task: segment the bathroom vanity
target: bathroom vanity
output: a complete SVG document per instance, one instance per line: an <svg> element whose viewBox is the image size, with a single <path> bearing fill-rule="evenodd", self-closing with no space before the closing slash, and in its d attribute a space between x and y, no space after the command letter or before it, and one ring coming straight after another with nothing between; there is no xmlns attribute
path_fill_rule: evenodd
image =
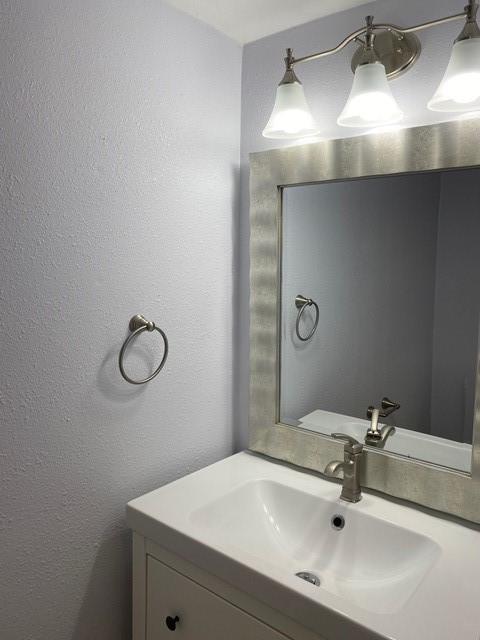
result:
<svg viewBox="0 0 480 640"><path fill-rule="evenodd" d="M174 637L196 640L252 639L333 640L370 640L392 638L399 640L479 640L478 577L480 571L479 532L463 526L365 492L360 503L352 504L341 501L339 484L244 451L135 500L128 505L128 524L134 531L134 640L152 640ZM318 578L318 586L295 575L305 571Z"/></svg>
<svg viewBox="0 0 480 640"><path fill-rule="evenodd" d="M480 119L473 119L263 152L251 155L250 449L130 502L127 521L134 532L134 640L151 640L176 636L193 640L288 639L295 640L477 640L480 636L480 529L480 387L478 339L480 302L480 226L477 206L480 201ZM326 475L343 474L343 487Z"/></svg>

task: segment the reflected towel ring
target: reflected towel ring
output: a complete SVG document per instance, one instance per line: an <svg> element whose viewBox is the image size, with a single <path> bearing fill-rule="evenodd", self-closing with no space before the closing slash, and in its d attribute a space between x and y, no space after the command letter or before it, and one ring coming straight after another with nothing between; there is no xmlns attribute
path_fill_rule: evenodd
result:
<svg viewBox="0 0 480 640"><path fill-rule="evenodd" d="M296 321L296 326L295 328L297 337L302 341L306 342L306 341L310 340L315 333L318 325L319 319L319 308L317 304L313 299L307 298L301 294L298 294L295 299L295 305L299 310ZM302 315L307 307L312 306L312 304L315 308L315 320L314 325L310 332L305 336L301 336L299 325Z"/></svg>
<svg viewBox="0 0 480 640"><path fill-rule="evenodd" d="M156 326L154 322L146 320L144 316L139 313L131 318L129 324L129 328L132 333L127 338L123 344L119 356L119 366L122 377L128 382L132 384L139 385L144 384L155 378L162 369L167 359L168 355L169 346L167 337L163 330ZM164 343L164 354L159 366L157 368L150 376L142 380L134 380L128 376L124 369L123 362L125 351L128 346L133 339L145 331L153 332L154 330L158 331L162 336Z"/></svg>

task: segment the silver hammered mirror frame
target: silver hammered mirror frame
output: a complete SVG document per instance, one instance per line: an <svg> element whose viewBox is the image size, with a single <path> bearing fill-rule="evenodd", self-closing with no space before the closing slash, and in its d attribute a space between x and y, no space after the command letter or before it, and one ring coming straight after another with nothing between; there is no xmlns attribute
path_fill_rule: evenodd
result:
<svg viewBox="0 0 480 640"><path fill-rule="evenodd" d="M342 444L330 437L281 423L279 419L280 353L282 191L284 187L318 182L480 166L480 119L464 120L345 139L331 140L250 154L250 215L251 227L250 250L250 450L321 473L329 461L343 458ZM475 400L471 473L467 474L387 452L366 448L362 468L362 486L480 524L480 360L477 356L477 370Z"/></svg>

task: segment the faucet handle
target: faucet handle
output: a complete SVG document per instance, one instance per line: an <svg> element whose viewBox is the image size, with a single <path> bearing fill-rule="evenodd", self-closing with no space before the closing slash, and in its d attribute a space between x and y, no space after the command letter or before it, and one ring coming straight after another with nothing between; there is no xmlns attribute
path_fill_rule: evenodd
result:
<svg viewBox="0 0 480 640"><path fill-rule="evenodd" d="M363 445L357 440L351 436L346 434L340 433L332 433L331 436L336 439L345 441L345 448L349 448L354 453L359 453L363 450Z"/></svg>
<svg viewBox="0 0 480 640"><path fill-rule="evenodd" d="M398 410L400 408L400 404L396 402L392 401L387 397L386 396L382 398L381 405L382 409L387 410L391 410L391 412Z"/></svg>
<svg viewBox="0 0 480 640"><path fill-rule="evenodd" d="M388 417L392 413L400 408L400 404L391 400L386 396L382 398L381 405L382 410L378 409L378 417ZM376 409L373 405L370 405L367 410L366 414L368 419L371 420Z"/></svg>
<svg viewBox="0 0 480 640"><path fill-rule="evenodd" d="M352 445L359 444L361 443L351 436L347 434L335 432L331 434L331 438L332 437L339 440L343 440L347 442Z"/></svg>

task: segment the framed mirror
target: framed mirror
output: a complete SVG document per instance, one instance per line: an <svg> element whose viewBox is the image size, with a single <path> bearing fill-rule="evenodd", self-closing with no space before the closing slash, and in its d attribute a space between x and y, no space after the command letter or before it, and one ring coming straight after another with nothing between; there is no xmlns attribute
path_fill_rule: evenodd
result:
<svg viewBox="0 0 480 640"><path fill-rule="evenodd" d="M362 485L480 523L478 450L480 446L479 371L480 255L480 178L479 120L474 119L347 139L314 143L251 155L251 372L250 449L321 472L329 461L341 455L341 445L330 437L335 431L347 434L365 444Z"/></svg>

